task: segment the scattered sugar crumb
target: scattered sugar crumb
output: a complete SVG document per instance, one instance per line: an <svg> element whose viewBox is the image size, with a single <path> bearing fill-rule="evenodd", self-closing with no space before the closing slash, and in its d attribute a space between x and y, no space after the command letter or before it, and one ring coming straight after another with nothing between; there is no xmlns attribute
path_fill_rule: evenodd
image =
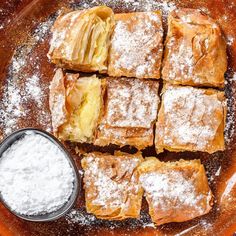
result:
<svg viewBox="0 0 236 236"><path fill-rule="evenodd" d="M212 224L206 220L200 220L199 225L206 230L210 230L208 229L212 228Z"/></svg>
<svg viewBox="0 0 236 236"><path fill-rule="evenodd" d="M71 3L72 6L77 9L80 8L82 9L100 5L104 5L104 4L113 9L117 9L129 11L147 11L162 10L162 14L166 17L168 13L177 8L174 2L166 0L161 0L157 1L153 0L115 0L117 1L111 0L91 0L93 1L87 0L78 2L74 0L72 0Z"/></svg>
<svg viewBox="0 0 236 236"><path fill-rule="evenodd" d="M155 224L153 223L146 223L148 224L143 224L143 228L149 227L153 228L156 228Z"/></svg>
<svg viewBox="0 0 236 236"><path fill-rule="evenodd" d="M134 229L138 227L142 227L145 228L149 227L156 228L154 224L152 223L149 215L145 212L141 211L140 215L140 219L131 219L123 221L110 221L98 219L93 215L86 212L87 211L83 208L79 208L81 209L72 209L65 217L70 229L72 229L73 225L77 225L91 227L102 225L104 225L110 229L113 229L123 227L127 227L127 229Z"/></svg>
<svg viewBox="0 0 236 236"><path fill-rule="evenodd" d="M41 78L40 69L37 63L35 63L38 59L38 57L34 58L31 57L31 53L33 49L39 42L43 41L44 38L49 31L53 22L53 18L49 18L48 20L39 24L34 31L30 37L29 41L17 48L9 66L8 71L7 79L4 88L2 99L0 106L0 122L4 132L4 135L10 134L13 131L20 128L20 119L28 117L31 111L26 104L33 100L35 105L38 107L38 111L37 122L50 131L50 114L42 109L40 109L45 101L44 100L47 95L45 85L40 82ZM25 70L29 65L29 63L34 66L34 74L30 74Z"/></svg>
<svg viewBox="0 0 236 236"><path fill-rule="evenodd" d="M221 172L221 165L216 172L215 175L215 176L219 176Z"/></svg>
<svg viewBox="0 0 236 236"><path fill-rule="evenodd" d="M235 40L235 38L233 36L229 35L227 37L227 45L231 46L231 44L232 46Z"/></svg>
<svg viewBox="0 0 236 236"><path fill-rule="evenodd" d="M228 149L232 148L231 147L231 142L235 134L235 119L236 103L235 99L236 91L235 87L236 85L236 72L231 73L233 74L227 76L226 78L225 85L226 88L225 89L227 105L227 112L225 129L225 133L224 138L225 136L225 142Z"/></svg>
<svg viewBox="0 0 236 236"><path fill-rule="evenodd" d="M91 223L96 221L96 217L87 213L84 211L79 211L74 209L66 215L66 218L67 222L71 224L71 223L75 224L76 222L76 224L85 225L91 225Z"/></svg>
<svg viewBox="0 0 236 236"><path fill-rule="evenodd" d="M42 98L44 95L41 87L40 86L40 79L38 75L33 75L33 76L26 79L25 84L25 91L27 96L35 101L40 108L42 104Z"/></svg>
<svg viewBox="0 0 236 236"><path fill-rule="evenodd" d="M84 174L85 173L81 170L79 170L78 172L82 177Z"/></svg>

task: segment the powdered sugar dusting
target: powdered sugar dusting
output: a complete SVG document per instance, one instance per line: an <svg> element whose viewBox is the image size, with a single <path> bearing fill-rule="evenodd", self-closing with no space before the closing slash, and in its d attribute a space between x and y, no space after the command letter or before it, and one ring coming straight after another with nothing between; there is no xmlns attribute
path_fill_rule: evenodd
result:
<svg viewBox="0 0 236 236"><path fill-rule="evenodd" d="M161 0L157 1L153 0L115 0L117 1L111 0L90 0L92 1L87 0L81 1L78 4L77 2L72 0L71 2L76 8L78 7L82 8L82 9L105 4L113 9L117 9L118 8L124 11L127 10L132 12L133 11L147 11L162 10L163 16L167 16L169 12L175 9L176 9L175 3L171 1L167 0Z"/></svg>
<svg viewBox="0 0 236 236"><path fill-rule="evenodd" d="M159 83L154 81L139 80L129 79L121 78L123 79L116 80L112 79L108 81L108 99L106 121L110 126L115 127L137 127L150 128L156 118L159 101L158 92Z"/></svg>
<svg viewBox="0 0 236 236"><path fill-rule="evenodd" d="M124 221L110 221L98 219L93 215L86 212L86 209L82 208L78 208L80 209L73 209L65 217L68 224L68 229L71 230L73 229L73 226L78 226L76 225L85 226L88 228L99 227L99 225L103 225L102 226L106 225L107 228L111 229L123 227L127 227L127 233L129 229L134 229L138 227L144 227L142 228L150 227L155 228L155 226L151 221L150 216L146 213L141 211L139 219L131 219Z"/></svg>
<svg viewBox="0 0 236 236"><path fill-rule="evenodd" d="M58 22L56 21L55 25L52 29L52 34L53 32L52 38L50 42L50 48L48 54L48 56L50 59L54 52L54 50L57 51L63 55L69 58L71 57L73 52L73 49L70 38L69 43L65 40L71 37L76 37L76 32L79 32L80 28L76 27L73 27L77 18L81 15L81 11L72 11L58 18ZM66 26L68 27L64 27L64 24L68 25Z"/></svg>
<svg viewBox="0 0 236 236"><path fill-rule="evenodd" d="M231 46L234 44L235 40L235 38L233 36L229 35L227 35L227 43L230 47Z"/></svg>
<svg viewBox="0 0 236 236"><path fill-rule="evenodd" d="M227 75L226 79L225 84L226 89L225 89L227 101L227 113L225 129L225 141L228 149L230 149L234 146L231 145L231 143L235 134L235 113L236 109L235 105L236 105L235 99L236 91L235 87L236 85L236 72L234 72L232 73Z"/></svg>
<svg viewBox="0 0 236 236"><path fill-rule="evenodd" d="M195 88L187 87L174 87L170 86L164 94L163 96L164 112L165 121L164 134L164 143L167 145L172 146L173 144L177 145L192 145L196 146L197 150L204 150L208 145L215 137L218 128L221 123L224 116L223 106L225 106L224 101L221 101L218 99L216 94L208 95L204 95L204 90L200 90ZM219 116L215 116L215 114L220 114Z"/></svg>
<svg viewBox="0 0 236 236"><path fill-rule="evenodd" d="M82 225L88 225L88 226L95 222L96 221L96 217L93 215L88 214L84 212L73 209L73 210L66 215L66 220L67 218L68 223L74 223Z"/></svg>
<svg viewBox="0 0 236 236"><path fill-rule="evenodd" d="M2 128L3 126L4 135L6 135L17 129L21 127L20 123L21 119L25 119L30 115L31 111L27 104L32 103L37 107L38 111L37 120L38 118L38 123L50 131L50 114L42 109L48 92L46 87L41 82L41 75L39 66L37 62L38 57L31 58L31 53L33 49L38 43L43 42L45 37L49 30L53 22L53 18L49 18L47 21L40 23L33 33L28 42L17 49L12 59L11 63L9 67L8 76L4 88L3 92L2 101L0 105L0 121ZM34 74L28 72L28 70L32 65L34 68Z"/></svg>
<svg viewBox="0 0 236 236"><path fill-rule="evenodd" d="M5 86L1 108L4 104L6 109L2 108L1 111L1 120L3 124L5 127L5 134L9 133L13 130L17 128L17 122L20 117L25 115L25 112L21 104L21 92L18 86L15 86L14 83L9 83L9 84Z"/></svg>
<svg viewBox="0 0 236 236"><path fill-rule="evenodd" d="M184 207L189 207L194 208L195 211L199 212L199 214L203 214L204 210L199 203L204 197L202 194L197 194L194 184L189 180L183 177L180 172L174 171L170 171L167 173L159 173L155 172L145 173L140 176L140 181L148 199L151 199L151 203L154 208L163 211L167 209L174 209L178 210Z"/></svg>
<svg viewBox="0 0 236 236"><path fill-rule="evenodd" d="M40 86L40 80L39 76L35 74L31 77L27 78L25 82L25 91L27 96L32 99L36 102L38 107L40 108L42 105L42 99L41 99L44 95L41 87Z"/></svg>
<svg viewBox="0 0 236 236"><path fill-rule="evenodd" d="M137 195L140 191L140 187L137 181L137 177L133 174L134 170L140 162L140 158L134 156L130 157L108 156L105 155L98 157L94 154L88 154L82 161L85 172L84 173L84 186L86 194L86 202L101 208L101 215L103 210L109 215L109 211L113 212L115 209L120 210L124 215L130 206L132 199L141 203L141 198ZM138 204L136 201L134 204ZM100 212L97 209L96 212Z"/></svg>
<svg viewBox="0 0 236 236"><path fill-rule="evenodd" d="M111 75L123 75L134 76L140 78L159 78L161 61L163 48L162 43L163 30L160 16L155 13L150 12L148 13L137 13L131 16L127 20L126 18L118 17L111 41L110 58L110 64L107 72ZM123 70L128 71L123 73Z"/></svg>
<svg viewBox="0 0 236 236"><path fill-rule="evenodd" d="M35 40L35 44L37 42L43 42L45 40L45 36L49 33L48 32L50 29L54 21L54 19L53 18L49 18L47 21L39 23L35 30L33 34L33 39Z"/></svg>
<svg viewBox="0 0 236 236"><path fill-rule="evenodd" d="M55 49L60 47L64 40L66 36L66 30L61 31L55 30L54 29L52 38L50 42L50 46L49 53L47 54L50 59L51 56L50 55L53 51Z"/></svg>
<svg viewBox="0 0 236 236"><path fill-rule="evenodd" d="M170 63L175 70L173 70L170 73L168 78L174 80L176 76L176 72L174 71L176 70L180 70L183 78L186 79L188 78L188 75L192 75L193 74L193 70L194 62L193 54L192 50L188 49L185 44L180 44L180 45L177 52L171 51L169 61L170 59ZM174 38L171 38L168 44L168 48L169 46L170 48L175 45L176 45L176 42ZM196 80L196 82L200 82L198 78L193 77L194 80Z"/></svg>
<svg viewBox="0 0 236 236"><path fill-rule="evenodd" d="M211 18L205 17L197 10L184 9L180 9L169 15L168 26L168 30L165 47L166 47L165 56L163 63L162 75L164 80L170 81L171 83L189 85L195 84L196 85L206 85L221 86L224 81L224 73L227 68L227 62L224 43L221 43L222 37L219 27ZM216 44L219 50L214 50ZM204 31L203 35L198 33Z"/></svg>

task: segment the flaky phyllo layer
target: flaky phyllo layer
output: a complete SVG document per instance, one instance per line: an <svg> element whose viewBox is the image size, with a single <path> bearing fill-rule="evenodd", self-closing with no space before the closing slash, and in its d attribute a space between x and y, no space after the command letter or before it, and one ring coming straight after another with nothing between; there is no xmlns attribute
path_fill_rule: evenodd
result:
<svg viewBox="0 0 236 236"><path fill-rule="evenodd" d="M101 6L79 11L73 11L62 16L57 19L52 29L53 35L51 42L51 46L48 55L52 62L60 66L70 69L80 70L85 72L98 71L103 72L107 70L107 59L111 33L114 26L114 15L112 10L105 6Z"/></svg>
<svg viewBox="0 0 236 236"><path fill-rule="evenodd" d="M94 134L100 114L101 110L102 102L102 80L99 80L95 75L90 77L81 77L80 79L78 74L67 74L64 76L61 70L58 70L53 79L51 84L50 93L50 108L52 115L52 121L54 133L62 140L67 140L79 142L90 142L93 140Z"/></svg>

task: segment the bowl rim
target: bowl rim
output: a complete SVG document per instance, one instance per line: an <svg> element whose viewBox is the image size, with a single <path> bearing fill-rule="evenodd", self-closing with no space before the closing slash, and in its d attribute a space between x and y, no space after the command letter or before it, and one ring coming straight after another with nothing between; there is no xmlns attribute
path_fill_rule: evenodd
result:
<svg viewBox="0 0 236 236"><path fill-rule="evenodd" d="M37 134L41 135L49 140L57 146L65 155L65 157L68 161L73 171L74 177L74 187L68 201L65 204L55 211L39 215L27 215L21 214L11 209L11 208L5 201L0 190L0 202L12 213L16 216L24 220L35 222L47 222L56 220L64 216L75 204L78 198L79 194L81 190L81 176L80 176L76 165L74 160L63 144L52 134L42 129L30 127L27 128L19 129L6 136L0 143L0 160L3 153L15 142L28 132L34 132Z"/></svg>

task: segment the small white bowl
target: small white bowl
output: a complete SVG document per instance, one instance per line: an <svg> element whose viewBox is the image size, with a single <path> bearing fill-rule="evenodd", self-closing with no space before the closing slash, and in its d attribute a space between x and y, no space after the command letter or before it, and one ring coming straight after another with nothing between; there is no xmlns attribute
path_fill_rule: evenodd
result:
<svg viewBox="0 0 236 236"><path fill-rule="evenodd" d="M75 203L77 199L77 197L81 189L80 182L80 177L78 173L77 168L72 158L68 152L61 143L61 142L48 132L39 129L31 128L24 128L26 129L21 129L13 133L8 136L1 142L0 147L0 159L2 155L14 142L18 140L22 137L29 131L33 132L42 136L48 139L56 145L57 145L60 150L64 153L73 171L74 175L74 187L71 195L68 201L62 207L55 211L50 213L46 213L41 215L26 215L20 214L12 210L10 206L5 202L0 191L0 199L4 206L8 209L15 215L20 218L28 221L39 222L43 222L52 221L57 219L63 216L72 208Z"/></svg>

